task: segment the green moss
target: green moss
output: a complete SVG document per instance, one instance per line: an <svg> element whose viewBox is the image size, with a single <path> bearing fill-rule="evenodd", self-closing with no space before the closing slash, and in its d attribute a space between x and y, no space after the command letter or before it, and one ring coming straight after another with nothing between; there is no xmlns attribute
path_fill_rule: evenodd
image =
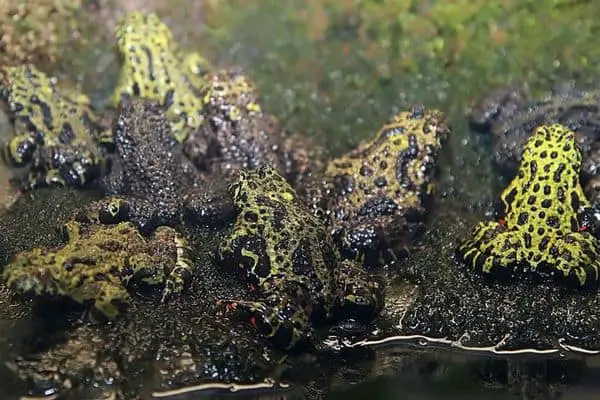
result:
<svg viewBox="0 0 600 400"><path fill-rule="evenodd" d="M425 3L401 0L279 2L274 0L255 2L230 0L208 3L204 45L220 49L233 49L229 61L247 65L262 88L268 105L294 129L306 131L310 134L325 133L334 151L340 152L367 135L371 125L385 117L394 107L405 108L408 103L416 101L443 105L446 111L463 111L464 107L492 85L526 81L534 89L556 79L574 77L587 78L599 70L591 61L600 55L596 40L597 21L584 16L595 15L600 6L592 2L547 1L543 2L509 0L502 2L470 1L434 1Z"/></svg>
<svg viewBox="0 0 600 400"><path fill-rule="evenodd" d="M0 8L0 61L0 65L13 65L26 62L43 63L54 63L59 55L60 49L66 46L73 37L72 33L77 29L75 21L72 17L80 6L80 0L41 0L37 1L27 0L21 0L12 2L5 2Z"/></svg>
<svg viewBox="0 0 600 400"><path fill-rule="evenodd" d="M522 78L525 70L530 80L540 74L578 69L590 72L598 70L589 61L599 54L595 39L598 23L587 16L598 12L600 6L591 2L576 2L560 0L542 2L509 0L501 2L473 1L433 1L426 4L403 0L390 0L346 1L335 7L328 0L320 2L313 2L313 10L318 7L327 7L331 27L338 25L340 20L358 20L355 27L358 39L365 44L373 44L377 47L375 53L377 57L388 58L390 70L398 68L413 72L419 70L419 60L423 57L436 60L455 73L467 66L471 77L485 74L488 79L502 81L508 77Z"/></svg>

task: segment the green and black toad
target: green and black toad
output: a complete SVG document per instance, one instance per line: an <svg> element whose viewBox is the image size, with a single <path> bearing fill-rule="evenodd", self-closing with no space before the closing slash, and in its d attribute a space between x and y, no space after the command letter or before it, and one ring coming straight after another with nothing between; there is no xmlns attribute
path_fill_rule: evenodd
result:
<svg viewBox="0 0 600 400"><path fill-rule="evenodd" d="M359 144L358 148L328 163L323 179L318 181L316 186L308 188L305 195L312 204L316 214L323 216L342 252L343 257L362 260L366 266L378 265L395 260L399 252L412 245L424 230L426 203L434 189L435 166L440 148L450 129L442 113L436 110L427 110L421 106L414 106L408 111L400 112L384 124L374 137Z"/></svg>
<svg viewBox="0 0 600 400"><path fill-rule="evenodd" d="M458 249L458 255L468 265L487 274L511 275L519 269L534 272L544 276L550 276L576 286L590 286L598 283L600 268L600 248L597 240L583 221L590 207L579 182L579 178L582 156L576 141L574 132L559 124L539 126L526 142L517 175L503 192L501 197L504 208L504 217L499 221L480 222L474 230L472 238L462 243Z"/></svg>
<svg viewBox="0 0 600 400"><path fill-rule="evenodd" d="M159 227L150 238L143 237L129 221L111 225L91 224L70 221L63 226L67 243L53 248L37 248L17 254L4 269L2 277L9 287L18 294L26 296L48 297L68 297L79 303L93 302L94 308L109 318L114 318L119 312L120 305L126 304L130 297L126 287L133 278L150 285L164 284L161 301L166 301L169 297L182 291L190 277L191 264L188 257L189 250L185 240L170 227Z"/></svg>
<svg viewBox="0 0 600 400"><path fill-rule="evenodd" d="M333 307L340 307L350 315L372 318L381 308L383 300L383 288L362 269L347 261L341 263L338 253L324 225L309 212L287 181L272 167L264 165L255 170L239 172L239 179L230 185L229 190L239 214L232 232L221 244L218 251L220 263L239 272L259 295L257 301L227 300L227 302L250 312L252 320L260 332L282 347L289 348L310 337L311 323L332 317Z"/></svg>
<svg viewBox="0 0 600 400"><path fill-rule="evenodd" d="M5 66L0 73L0 96L7 105L9 115L14 126L14 135L5 147L3 153L4 159L11 165L18 167L27 166L29 174L22 182L23 189L31 189L39 186L58 185L64 186L83 187L102 174L108 167L105 163L104 152L112 148L112 137L109 129L105 128L94 114L88 98L84 95L58 88L55 81L31 65L13 67Z"/></svg>
<svg viewBox="0 0 600 400"><path fill-rule="evenodd" d="M165 109L174 136L180 142L184 141L191 129L198 127L202 121L203 101L201 91L205 84L203 76L208 66L207 62L197 53L183 53L173 39L170 29L153 13L132 12L125 15L119 22L116 30L117 48L122 57L123 65L119 81L114 92L113 101L116 106L124 98L139 97L153 100L160 103Z"/></svg>

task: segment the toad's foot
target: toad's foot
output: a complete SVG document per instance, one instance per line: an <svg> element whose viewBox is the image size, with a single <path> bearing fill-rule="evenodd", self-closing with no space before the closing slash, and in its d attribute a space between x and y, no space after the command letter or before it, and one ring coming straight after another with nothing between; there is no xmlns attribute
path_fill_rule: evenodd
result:
<svg viewBox="0 0 600 400"><path fill-rule="evenodd" d="M225 305L230 309L250 314L249 322L266 338L272 341L278 347L287 350L294 348L300 342L310 338L311 334L308 316L304 310L296 305L289 297L279 298L279 303L271 306L265 302L255 301L231 300L220 300L219 303Z"/></svg>
<svg viewBox="0 0 600 400"><path fill-rule="evenodd" d="M384 291L385 285L379 282L361 267L349 260L346 260L341 263L336 280L338 287L341 308L343 316L350 318L371 319L380 312L384 304Z"/></svg>
<svg viewBox="0 0 600 400"><path fill-rule="evenodd" d="M515 232L509 231L500 223L490 221L479 223L474 230L473 238L464 242L459 246L458 251L459 256L469 265L475 269L490 274L506 271L507 267L515 267L518 262L517 251L520 247L519 237Z"/></svg>

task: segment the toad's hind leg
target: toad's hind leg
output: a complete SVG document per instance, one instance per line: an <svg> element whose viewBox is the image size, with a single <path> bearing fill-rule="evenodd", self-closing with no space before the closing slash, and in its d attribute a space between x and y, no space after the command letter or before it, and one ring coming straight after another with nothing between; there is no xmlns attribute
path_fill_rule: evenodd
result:
<svg viewBox="0 0 600 400"><path fill-rule="evenodd" d="M559 278L565 279L568 282L577 286L586 287L597 285L600 278L600 249L593 235L587 232L574 232L566 235L556 240L553 244L549 246L549 252L557 255L555 259L553 268L555 272L559 274Z"/></svg>
<svg viewBox="0 0 600 400"><path fill-rule="evenodd" d="M475 269L488 274L507 272L507 268L517 266L520 262L519 255L520 239L517 233L508 230L500 223L489 221L478 224L473 233L473 238L462 243L459 247L457 252L464 262L471 266Z"/></svg>
<svg viewBox="0 0 600 400"><path fill-rule="evenodd" d="M220 303L224 303L235 309L249 314L251 324L266 338L271 341L278 347L287 350L294 348L297 344L310 336L310 330L309 317L306 312L293 301L290 297L273 295L266 299L265 302L253 301L222 300Z"/></svg>

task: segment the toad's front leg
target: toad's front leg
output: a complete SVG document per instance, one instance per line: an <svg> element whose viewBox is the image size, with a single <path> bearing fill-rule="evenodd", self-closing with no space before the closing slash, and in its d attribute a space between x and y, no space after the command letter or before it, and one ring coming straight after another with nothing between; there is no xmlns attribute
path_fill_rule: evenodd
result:
<svg viewBox="0 0 600 400"><path fill-rule="evenodd" d="M191 260L191 249L187 241L178 233L174 229L164 226L157 228L153 236L151 243L154 255L160 255L162 260L156 266L158 257L151 262L156 265L154 267L154 280L150 277L146 277L145 281L148 283L159 283L164 282L164 288L162 294L161 302L165 302L171 297L184 291L191 281L193 269L193 263Z"/></svg>

